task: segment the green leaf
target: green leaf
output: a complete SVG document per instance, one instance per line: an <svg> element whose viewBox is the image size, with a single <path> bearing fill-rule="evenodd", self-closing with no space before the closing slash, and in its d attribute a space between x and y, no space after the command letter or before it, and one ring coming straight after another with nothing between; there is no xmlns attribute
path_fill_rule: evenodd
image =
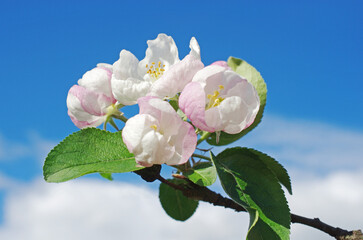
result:
<svg viewBox="0 0 363 240"><path fill-rule="evenodd" d="M248 240L275 239L282 240L289 240L290 217L290 213L284 193L282 190L278 180L275 175L258 155L246 148L232 148L224 151L216 156L211 153L211 158L215 165L222 185L227 194L236 202L245 208L250 213L250 222L249 231L247 237Z"/></svg>
<svg viewBox="0 0 363 240"><path fill-rule="evenodd" d="M185 221L193 215L195 211L198 206L198 201L188 198L183 195L181 191L175 189L161 182L159 190L159 198L162 206L166 213L172 218L179 221ZM179 179L168 179L168 181L178 185L184 183L184 181Z"/></svg>
<svg viewBox="0 0 363 240"><path fill-rule="evenodd" d="M44 163L43 172L44 177L47 182L62 182L79 177L86 174L98 172L107 174L112 173L120 173L134 171L142 168L137 167L133 154L130 154L122 140L121 132L112 133L95 128L87 128L74 133L67 137L52 150L48 155Z"/></svg>
<svg viewBox="0 0 363 240"><path fill-rule="evenodd" d="M188 177L192 182L201 186L209 186L213 184L216 180L217 176L216 170L213 164L209 162L203 162L196 165L191 169L184 173L184 175Z"/></svg>
<svg viewBox="0 0 363 240"><path fill-rule="evenodd" d="M254 149L247 148L249 152L250 151L258 156L260 160L262 160L265 164L271 171L276 177L281 184L287 189L290 194L292 194L292 190L291 181L286 169L278 162L273 158L264 153L261 152Z"/></svg>
<svg viewBox="0 0 363 240"><path fill-rule="evenodd" d="M229 57L228 64L231 68L231 69L247 79L256 89L258 93L260 100L260 108L255 120L252 125L245 129L241 132L237 134L228 134L222 131L217 144L216 141L216 135L214 132L207 140L207 142L212 145L219 146L226 145L231 143L239 139L245 135L257 126L261 121L266 103L267 92L267 88L265 83L260 73L252 66L245 61L244 60L232 57Z"/></svg>
<svg viewBox="0 0 363 240"><path fill-rule="evenodd" d="M101 176L106 179L112 181L113 179L112 174L110 173L100 173Z"/></svg>

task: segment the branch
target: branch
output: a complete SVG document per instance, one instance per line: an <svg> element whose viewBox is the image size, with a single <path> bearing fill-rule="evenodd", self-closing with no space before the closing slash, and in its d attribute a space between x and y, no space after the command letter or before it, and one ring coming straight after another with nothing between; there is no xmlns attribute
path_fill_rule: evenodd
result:
<svg viewBox="0 0 363 240"><path fill-rule="evenodd" d="M231 199L222 196L222 195L215 192L206 187L199 186L191 181L186 177L182 175L177 174L173 174L173 177L186 180L186 185L178 185L171 182L167 180L160 175L160 165L155 165L151 168L147 168L134 172L141 176L144 180L148 179L152 181L157 180L173 188L182 192L184 196L195 200L207 202L212 204L215 206L221 206L227 208L232 209L238 212L246 212L246 210L240 205L235 202ZM298 223L312 227L320 230L328 234L338 240L363 240L363 233L359 230L353 231L349 231L336 227L331 226L323 222L318 218L311 219L294 214L291 214L291 223Z"/></svg>
<svg viewBox="0 0 363 240"><path fill-rule="evenodd" d="M216 206L221 206L232 209L238 212L246 211L244 208L232 200L221 195L205 187L202 187L192 182L184 176L179 175L187 181L191 189L180 189L180 185L176 189L182 191L183 195L189 198L201 201L208 202ZM291 223L298 223L306 225L320 230L339 240L363 240L363 236L361 230L353 231L349 231L336 227L331 226L323 222L318 218L311 219L294 214L291 213ZM174 175L175 178L179 176Z"/></svg>
<svg viewBox="0 0 363 240"><path fill-rule="evenodd" d="M210 203L215 206L219 206L232 209L238 212L246 212L246 209L229 198L223 197L222 195L215 192L206 187L199 186L191 181L186 177L182 175L177 174L173 174L173 177L185 180L186 184L182 184L178 185L167 180L160 175L161 165L154 165L149 168L145 168L134 172L141 176L145 181L150 182L157 180L173 188L182 192L184 196L196 200ZM352 231L348 231L337 227L333 227L323 222L318 218L313 219L304 217L291 213L291 222L303 224L320 230L328 234L338 240L363 240L363 235L360 230Z"/></svg>

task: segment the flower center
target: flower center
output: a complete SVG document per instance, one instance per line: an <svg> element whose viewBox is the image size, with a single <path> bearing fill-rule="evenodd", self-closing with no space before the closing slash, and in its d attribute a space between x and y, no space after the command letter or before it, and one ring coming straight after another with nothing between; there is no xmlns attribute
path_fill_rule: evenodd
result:
<svg viewBox="0 0 363 240"><path fill-rule="evenodd" d="M152 62L151 65L147 64L146 65L147 72L146 72L154 81L158 79L162 76L165 69L164 70L165 65L161 65L163 64L159 61L157 65L156 66L155 62Z"/></svg>
<svg viewBox="0 0 363 240"><path fill-rule="evenodd" d="M164 134L163 130L162 132L160 128L159 130L156 124L152 125L149 127L151 128L155 131L158 132L163 135Z"/></svg>
<svg viewBox="0 0 363 240"><path fill-rule="evenodd" d="M214 92L212 96L212 94L208 94L207 97L209 100L209 101L206 107L206 110L210 109L210 108L218 106L225 98L219 97L220 93L220 91L224 89L224 86L222 85L218 85L219 89L215 91Z"/></svg>
<svg viewBox="0 0 363 240"><path fill-rule="evenodd" d="M119 113L119 111L116 105L117 104L112 104L106 108L106 114L107 116L111 116L111 115Z"/></svg>

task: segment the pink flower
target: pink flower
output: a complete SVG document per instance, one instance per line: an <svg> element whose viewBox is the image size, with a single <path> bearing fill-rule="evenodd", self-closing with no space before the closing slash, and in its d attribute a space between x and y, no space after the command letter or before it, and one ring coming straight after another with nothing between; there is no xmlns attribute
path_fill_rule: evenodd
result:
<svg viewBox="0 0 363 240"><path fill-rule="evenodd" d="M82 78L78 81L78 85L72 86L68 93L67 100L68 114L75 125L80 128L92 127L96 127L106 121L107 116L119 110L115 106L116 100L113 96L111 89L112 66L107 64L98 64L97 67L85 73Z"/></svg>
<svg viewBox="0 0 363 240"><path fill-rule="evenodd" d="M252 124L259 109L259 98L256 90L252 84L238 74L227 68L221 64L215 64L206 67L195 74L191 83L186 86L180 96L179 101L179 107L192 122L195 126L204 131L213 132L223 131L230 134L235 134L240 132Z"/></svg>
<svg viewBox="0 0 363 240"><path fill-rule="evenodd" d="M140 113L127 121L123 130L122 135L124 141L129 151L135 155L135 159L138 164L148 167L154 164L161 164L165 163L169 165L178 165L187 162L195 150L197 141L197 136L193 127L188 123L183 121L168 102L155 97L145 97L137 99L140 109Z"/></svg>

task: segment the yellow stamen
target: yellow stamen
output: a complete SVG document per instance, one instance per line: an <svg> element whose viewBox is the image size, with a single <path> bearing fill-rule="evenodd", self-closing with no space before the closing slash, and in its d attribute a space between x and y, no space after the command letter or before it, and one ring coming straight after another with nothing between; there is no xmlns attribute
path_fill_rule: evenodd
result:
<svg viewBox="0 0 363 240"><path fill-rule="evenodd" d="M165 70L164 68L165 66L164 64L163 66L160 60L158 63L158 65L155 65L155 62L152 62L151 65L147 64L146 63L146 68L148 69L146 73L150 75L150 76L153 80L154 81L158 79L162 75Z"/></svg>
<svg viewBox="0 0 363 240"><path fill-rule="evenodd" d="M157 129L157 125L153 124L155 125L151 125L150 128L154 129L156 131Z"/></svg>
<svg viewBox="0 0 363 240"><path fill-rule="evenodd" d="M219 91L223 90L224 88L224 86L222 85L220 85L218 86L219 90L215 90L213 93L213 96L212 94L208 94L207 97L209 100L209 101L206 107L206 110L216 106L220 105L220 103L226 98L219 97L220 93Z"/></svg>

